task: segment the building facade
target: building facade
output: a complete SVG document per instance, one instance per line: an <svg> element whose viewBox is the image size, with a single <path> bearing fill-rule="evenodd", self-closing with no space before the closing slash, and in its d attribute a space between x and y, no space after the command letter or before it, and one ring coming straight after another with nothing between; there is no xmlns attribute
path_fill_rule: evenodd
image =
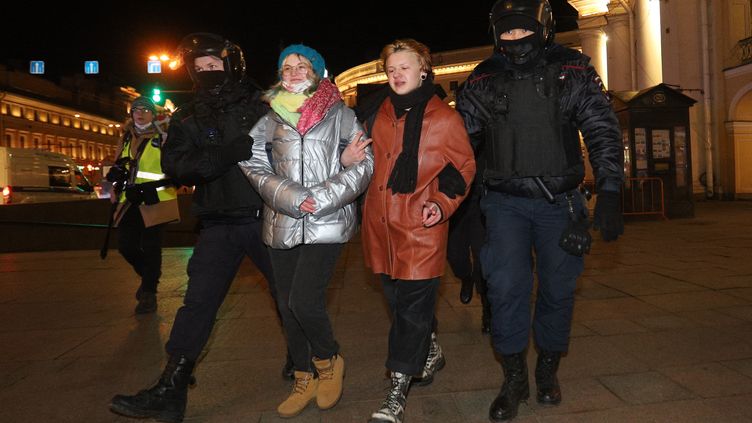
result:
<svg viewBox="0 0 752 423"><path fill-rule="evenodd" d="M19 148L32 148L61 153L74 158L85 174L95 182L102 176L101 167L112 163L122 131L122 121L127 115L130 102L139 95L133 88L117 87L108 92L97 91L85 86L78 89L70 89L22 72L0 67L0 146Z"/></svg>
<svg viewBox="0 0 752 423"><path fill-rule="evenodd" d="M752 198L752 0L568 0L579 13L578 30L556 35L556 42L578 49L589 56L609 90L626 93L641 91L662 83L697 101L690 109L689 137L691 141L692 189L695 195L726 199ZM452 104L455 89L464 81L475 66L492 52L491 45L433 54L437 81L448 94L447 101ZM352 106L357 100L358 85L386 82L381 64L376 60L352 68L338 75L336 81L347 103Z"/></svg>

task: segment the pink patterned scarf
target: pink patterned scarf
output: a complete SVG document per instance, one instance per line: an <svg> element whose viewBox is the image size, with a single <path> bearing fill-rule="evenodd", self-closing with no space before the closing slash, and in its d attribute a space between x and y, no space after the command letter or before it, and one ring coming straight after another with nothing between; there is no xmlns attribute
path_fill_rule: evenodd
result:
<svg viewBox="0 0 752 423"><path fill-rule="evenodd" d="M340 93L336 85L331 82L327 79L322 79L315 93L303 103L299 110L301 116L297 126L298 131L302 134L304 134L325 116L328 110L341 99Z"/></svg>

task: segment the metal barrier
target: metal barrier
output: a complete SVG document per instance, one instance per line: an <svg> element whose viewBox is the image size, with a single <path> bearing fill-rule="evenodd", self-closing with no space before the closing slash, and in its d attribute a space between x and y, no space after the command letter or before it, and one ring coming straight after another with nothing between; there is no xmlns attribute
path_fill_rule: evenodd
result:
<svg viewBox="0 0 752 423"><path fill-rule="evenodd" d="M664 192L663 181L657 177L638 177L636 178L626 178L625 183L622 189L622 203L624 215L658 215L667 220L665 213Z"/></svg>
<svg viewBox="0 0 752 423"><path fill-rule="evenodd" d="M667 220L665 213L663 181L657 177L638 177L636 178L626 178L622 190L622 205L623 215L658 215ZM591 179L585 179L582 184L584 188L591 192L595 192L595 182ZM592 216L594 210L597 194L587 201L587 206Z"/></svg>

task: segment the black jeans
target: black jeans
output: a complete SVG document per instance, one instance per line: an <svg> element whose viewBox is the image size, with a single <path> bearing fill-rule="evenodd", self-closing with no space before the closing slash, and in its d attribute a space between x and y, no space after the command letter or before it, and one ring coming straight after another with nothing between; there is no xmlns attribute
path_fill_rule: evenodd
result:
<svg viewBox="0 0 752 423"><path fill-rule="evenodd" d="M171 355L184 355L191 360L196 360L207 342L215 323L216 316L236 275L243 258L248 255L268 282L273 292L274 280L268 249L263 243L261 237L261 221L254 219L251 223L235 224L216 224L202 228L187 269L189 278L183 306L178 310L166 348L167 353Z"/></svg>
<svg viewBox="0 0 752 423"><path fill-rule="evenodd" d="M118 224L118 246L119 252L141 278L140 291L156 293L161 272L162 252L161 248L163 225L157 225L145 229L143 219L138 207L130 205Z"/></svg>
<svg viewBox="0 0 752 423"><path fill-rule="evenodd" d="M381 278L385 297L392 313L392 324L389 335L389 348L386 366L389 370L413 376L420 374L424 366L429 350L431 333L435 328L434 312L439 284L440 277L422 280L407 280L393 279L388 275L381 274Z"/></svg>
<svg viewBox="0 0 752 423"><path fill-rule="evenodd" d="M333 332L326 308L326 291L342 248L343 244L311 244L297 246L290 249L270 249L272 263L276 277L277 303L287 338L288 348L296 370L309 372L313 372L312 357L327 359L338 353L339 346L334 338Z"/></svg>

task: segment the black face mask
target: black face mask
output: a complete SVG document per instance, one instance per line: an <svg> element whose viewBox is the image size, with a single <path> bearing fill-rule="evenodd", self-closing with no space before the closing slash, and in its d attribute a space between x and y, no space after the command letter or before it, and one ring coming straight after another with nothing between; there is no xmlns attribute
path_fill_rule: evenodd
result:
<svg viewBox="0 0 752 423"><path fill-rule="evenodd" d="M220 87L224 84L227 79L227 74L222 70L218 71L208 71L196 72L195 76L196 80L195 82L197 86L201 89L208 90L212 90Z"/></svg>
<svg viewBox="0 0 752 423"><path fill-rule="evenodd" d="M534 66L537 62L540 56L542 49L542 44L538 33L534 33L526 37L515 40L499 40L500 51L508 58L512 65L522 68L526 68Z"/></svg>

